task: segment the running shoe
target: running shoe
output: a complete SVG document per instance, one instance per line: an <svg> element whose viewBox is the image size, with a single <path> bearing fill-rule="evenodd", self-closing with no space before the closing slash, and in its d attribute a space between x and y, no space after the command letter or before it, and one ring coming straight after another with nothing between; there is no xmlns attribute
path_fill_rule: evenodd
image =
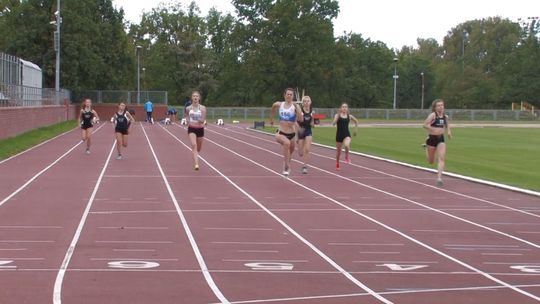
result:
<svg viewBox="0 0 540 304"><path fill-rule="evenodd" d="M199 170L199 166L197 165L195 165L194 168L195 171L198 171Z"/></svg>
<svg viewBox="0 0 540 304"><path fill-rule="evenodd" d="M88 149L86 149L85 154L88 154L86 155L90 154L90 150Z"/></svg>
<svg viewBox="0 0 540 304"><path fill-rule="evenodd" d="M438 187L442 187L443 186L443 182L441 178L437 178L437 181L436 182Z"/></svg>
<svg viewBox="0 0 540 304"><path fill-rule="evenodd" d="M337 163L336 164L336 170L339 171L340 170L340 166L339 162Z"/></svg>
<svg viewBox="0 0 540 304"><path fill-rule="evenodd" d="M119 154L118 156L117 154L116 160L121 160L122 158L123 157Z"/></svg>
<svg viewBox="0 0 540 304"><path fill-rule="evenodd" d="M307 166L303 166L301 169L301 173L303 174L307 174L308 173Z"/></svg>
<svg viewBox="0 0 540 304"><path fill-rule="evenodd" d="M289 169L287 166L282 172L282 173L284 176L288 176L289 174Z"/></svg>
<svg viewBox="0 0 540 304"><path fill-rule="evenodd" d="M348 155L345 159L345 160L347 164L351 164L352 163Z"/></svg>

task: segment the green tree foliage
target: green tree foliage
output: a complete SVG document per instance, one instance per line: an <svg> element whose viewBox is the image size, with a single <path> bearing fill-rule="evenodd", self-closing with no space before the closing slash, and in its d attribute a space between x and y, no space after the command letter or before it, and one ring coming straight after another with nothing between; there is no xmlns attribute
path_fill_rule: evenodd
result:
<svg viewBox="0 0 540 304"><path fill-rule="evenodd" d="M170 102L181 103L195 89L201 90L205 104L213 106L265 106L281 98L284 87L295 87L311 96L316 107L337 107L342 102L347 102L353 107L392 107L394 59L398 57L397 108L420 108L422 95L426 109L434 98L444 98L450 108L509 108L511 102L526 101L540 107L540 49L538 20L515 22L499 17L467 21L450 29L442 44L431 38L419 38L416 46L393 50L380 41L373 41L359 33L346 33L334 38L332 22L339 14L338 0L231 0L237 14L224 14L213 8L203 16L194 1L184 6L177 0L168 5L162 4L145 14L139 24L124 24L123 11L113 8L111 0L63 0L62 5L62 86L71 90L94 89L137 89L137 53L145 70L141 76L142 90L168 90ZM54 19L56 4L53 0L0 0L0 50L34 62L43 67L45 86L52 87L54 83L55 55L53 47L53 33L56 28L48 23Z"/></svg>

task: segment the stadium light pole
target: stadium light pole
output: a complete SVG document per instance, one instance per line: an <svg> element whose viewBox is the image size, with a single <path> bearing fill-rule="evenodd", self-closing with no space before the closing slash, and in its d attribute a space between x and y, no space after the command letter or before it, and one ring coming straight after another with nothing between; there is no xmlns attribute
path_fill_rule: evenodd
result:
<svg viewBox="0 0 540 304"><path fill-rule="evenodd" d="M421 109L424 109L424 87L425 89L424 82L424 72L422 72L420 73L422 82L421 85Z"/></svg>
<svg viewBox="0 0 540 304"><path fill-rule="evenodd" d="M56 101L58 105L60 101L60 63L61 58L60 55L60 39L61 27L62 19L60 14L61 12L61 0L57 0L57 11L54 13L57 20L50 23L56 25L56 30L54 34L54 46L56 53L55 81L55 89Z"/></svg>
<svg viewBox="0 0 540 304"><path fill-rule="evenodd" d="M137 58L137 104L140 104L140 51L142 48L142 46L138 45L136 46Z"/></svg>
<svg viewBox="0 0 540 304"><path fill-rule="evenodd" d="M397 91L397 80L399 77L397 74L397 66L398 58L396 57L393 59L394 63L394 69L393 82L394 86L393 95L393 108L395 111L396 107Z"/></svg>

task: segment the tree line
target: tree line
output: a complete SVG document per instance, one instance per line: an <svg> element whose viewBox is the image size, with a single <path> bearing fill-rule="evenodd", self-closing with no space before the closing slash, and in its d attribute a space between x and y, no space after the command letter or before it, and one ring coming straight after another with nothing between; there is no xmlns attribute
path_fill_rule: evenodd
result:
<svg viewBox="0 0 540 304"><path fill-rule="evenodd" d="M441 45L434 39L417 39L417 46L405 46L400 49L391 49L383 41L375 41L352 32L334 36L333 23L339 13L339 3L335 0L231 0L237 14L223 13L213 8L204 16L195 2L163 4L144 14L139 24L130 24L124 18L124 10L115 8L111 0L62 0L62 11L61 86L75 92L87 90L135 90L137 82L137 46L140 46L141 82L143 90L163 90L169 92L169 102L181 104L194 88L200 90L206 103L213 106L263 106L280 99L284 87L295 87L313 97L315 107L333 107L342 102L348 102L351 107L374 108L393 107L393 73L397 69L397 108L420 108L423 94L426 108L434 98L444 98L450 108L509 108L511 102L526 101L540 107L540 56L539 23L533 18L518 23L502 17L492 17L464 22L449 30ZM57 3L52 0L0 0L0 50L34 62L43 68L44 87L54 87L55 57L53 42L55 27L49 24L54 18Z"/></svg>

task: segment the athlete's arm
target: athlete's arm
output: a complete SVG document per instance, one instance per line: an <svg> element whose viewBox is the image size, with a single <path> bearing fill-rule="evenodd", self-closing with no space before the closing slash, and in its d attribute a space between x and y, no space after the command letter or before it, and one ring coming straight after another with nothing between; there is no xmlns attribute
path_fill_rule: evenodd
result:
<svg viewBox="0 0 540 304"><path fill-rule="evenodd" d="M281 102L277 101L272 105L270 115L270 125L273 125L274 121L275 113L276 113L276 109L280 107Z"/></svg>
<svg viewBox="0 0 540 304"><path fill-rule="evenodd" d="M335 125L337 123L339 116L339 114L335 114L334 119L333 117L332 125Z"/></svg>
<svg viewBox="0 0 540 304"><path fill-rule="evenodd" d="M432 123L434 119L435 113L431 113L426 119L424 122L423 127L425 129L431 132L433 131L433 127L431 127L431 123Z"/></svg>
<svg viewBox="0 0 540 304"><path fill-rule="evenodd" d="M353 116L354 115L349 115L350 118L354 121L355 125L355 130L353 131L353 135L356 136L358 129L358 119Z"/></svg>
<svg viewBox="0 0 540 304"><path fill-rule="evenodd" d="M451 139L453 137L452 134L450 126L448 122L448 116L444 115L446 116L446 121L445 125L447 132L449 138Z"/></svg>

